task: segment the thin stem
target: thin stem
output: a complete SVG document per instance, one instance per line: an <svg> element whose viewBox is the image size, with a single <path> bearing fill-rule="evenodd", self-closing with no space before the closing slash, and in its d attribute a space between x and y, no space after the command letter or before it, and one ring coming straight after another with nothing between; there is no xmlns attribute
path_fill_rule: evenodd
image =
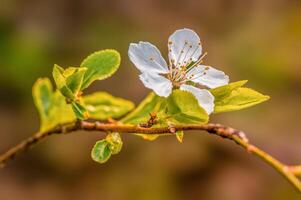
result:
<svg viewBox="0 0 301 200"><path fill-rule="evenodd" d="M275 169L284 177L301 193L301 181L297 177L297 175L301 175L301 165L297 166L288 166L279 161L257 147L251 144L250 144L248 140L243 132L235 129L218 124L213 124L197 125L193 124L183 125L177 125L173 126L156 128L148 127L144 127L133 125L126 125L118 123L105 123L95 122L79 121L79 122L62 125L50 130L43 133L39 133L21 142L0 156L0 164L3 168L7 162L12 159L18 154L28 149L33 146L40 141L49 136L55 134L64 134L71 133L78 130L95 131L107 132L108 131L114 131L124 133L132 133L155 134L164 134L169 133L173 134L178 131L191 130L202 130L206 131L211 134L217 135L223 138L229 139L233 141L245 149L249 152L258 157L270 165Z"/></svg>
<svg viewBox="0 0 301 200"><path fill-rule="evenodd" d="M301 176L301 165L297 165L299 166L289 166L288 170L289 170L297 176Z"/></svg>
<svg viewBox="0 0 301 200"><path fill-rule="evenodd" d="M235 142L244 148L249 152L255 155L263 160L270 165L275 169L285 178L301 193L301 181L299 180L294 172L290 170L290 166L287 166L271 156L267 153L263 151L257 147L242 140L236 136L234 136L232 137Z"/></svg>

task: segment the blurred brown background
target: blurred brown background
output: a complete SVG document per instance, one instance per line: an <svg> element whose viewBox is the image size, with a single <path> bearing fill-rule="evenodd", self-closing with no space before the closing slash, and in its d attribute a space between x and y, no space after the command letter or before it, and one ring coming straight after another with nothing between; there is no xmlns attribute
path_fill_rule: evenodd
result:
<svg viewBox="0 0 301 200"><path fill-rule="evenodd" d="M171 1L155 0L110 0L47 0L1 0L0 15L0 153L38 130L39 119L31 97L31 86L38 77L51 77L51 71L54 63L67 67L78 65L83 58L93 51L108 48L118 49L122 56L122 64L116 75L107 80L95 83L88 92L99 90L109 91L113 94L130 99L138 103L149 92L138 79L138 70L128 61L127 50L130 42L148 41L159 47L164 55L167 55L167 37L177 29L185 27L193 29L200 35L204 48L209 53L204 63L214 66L230 75L232 81L249 79L248 85L272 97L270 101L255 107L237 112L215 115L211 117L211 121L225 124L244 130L252 141L282 161L291 164L301 164L301 132L299 127L301 107L301 2L297 0L260 0L242 1L236 0L220 1L175 0ZM85 135L81 133L63 136L54 136L39 144L35 148L19 157L0 172L0 200L39 199L48 200L79 199L91 200L98 199L135 199L140 200L159 199L252 200L256 199L289 200L300 199L300 195L279 174L260 160L248 154L234 143L206 134L193 132L185 135L184 144L179 144L174 137L162 137L152 143L130 135L123 135L124 145L122 152L103 165L93 162L90 157L90 151L95 141L104 136L98 133Z"/></svg>

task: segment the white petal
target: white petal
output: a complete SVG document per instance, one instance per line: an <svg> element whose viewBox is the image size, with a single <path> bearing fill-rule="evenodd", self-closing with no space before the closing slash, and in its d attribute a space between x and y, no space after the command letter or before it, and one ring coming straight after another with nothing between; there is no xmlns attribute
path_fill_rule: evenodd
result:
<svg viewBox="0 0 301 200"><path fill-rule="evenodd" d="M182 90L191 92L196 98L198 101L201 107L209 114L213 112L214 110L214 97L208 90L204 89L200 89L193 86L187 85L183 84L185 85L181 85L180 88Z"/></svg>
<svg viewBox="0 0 301 200"><path fill-rule="evenodd" d="M146 42L139 42L138 44L135 43L131 43L129 47L128 54L130 59L133 63L142 73L146 71L148 72L163 73L168 73L168 67L166 62L162 56L160 52L155 46L150 43Z"/></svg>
<svg viewBox="0 0 301 200"><path fill-rule="evenodd" d="M176 66L182 66L188 64L192 61L194 61L194 62L198 60L202 53L202 47L201 45L199 36L192 30L184 28L176 31L169 37L168 43L169 55L169 59L170 61L175 63Z"/></svg>
<svg viewBox="0 0 301 200"><path fill-rule="evenodd" d="M206 86L210 88L214 88L229 84L229 78L225 73L210 66L198 65L192 69L186 74L186 78L194 82L199 83Z"/></svg>
<svg viewBox="0 0 301 200"><path fill-rule="evenodd" d="M172 90L172 82L168 79L158 74L145 72L138 76L145 86L146 87L153 90L156 94L160 96L167 97L169 96Z"/></svg>

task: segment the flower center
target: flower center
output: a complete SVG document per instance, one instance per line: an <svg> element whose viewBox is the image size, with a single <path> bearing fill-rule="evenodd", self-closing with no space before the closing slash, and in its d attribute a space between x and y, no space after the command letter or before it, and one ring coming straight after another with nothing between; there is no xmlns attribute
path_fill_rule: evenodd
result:
<svg viewBox="0 0 301 200"><path fill-rule="evenodd" d="M171 60L169 68L170 69L170 73L168 75L168 79L172 81L173 86L178 87L179 87L183 84L184 84L188 81L193 81L198 78L205 75L209 69L209 67L204 68L206 69L200 70L196 70L195 68L200 64L203 62L203 58L207 55L207 52L206 52L202 55L201 55L197 61L193 62L191 56L188 60L189 62L184 61L183 63L185 64L181 65L178 65L182 63L178 62L175 63L173 60ZM181 55L180 53L179 58Z"/></svg>

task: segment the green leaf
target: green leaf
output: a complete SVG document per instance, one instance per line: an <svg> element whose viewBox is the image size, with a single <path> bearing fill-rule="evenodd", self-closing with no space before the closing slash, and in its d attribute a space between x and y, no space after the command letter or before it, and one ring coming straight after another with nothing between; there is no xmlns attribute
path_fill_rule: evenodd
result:
<svg viewBox="0 0 301 200"><path fill-rule="evenodd" d="M112 132L108 134L105 139L98 141L97 141L92 150L91 155L92 159L97 162L101 163L105 163L111 156L111 155L118 154L121 150L123 143L119 133L115 132Z"/></svg>
<svg viewBox="0 0 301 200"><path fill-rule="evenodd" d="M166 103L166 99L162 97L157 96L156 94L152 92L138 105L138 107L124 118L120 121L125 124L129 124L138 125L142 123L146 123L150 118L150 113L157 113L158 123L153 127L158 127L162 126L162 122L164 123L165 120L161 120L161 115L160 115L165 109ZM155 134L146 134L136 133L136 135L141 137L146 140L152 141L159 137L161 135Z"/></svg>
<svg viewBox="0 0 301 200"><path fill-rule="evenodd" d="M183 142L184 132L182 131L177 131L175 134L178 141L181 143Z"/></svg>
<svg viewBox="0 0 301 200"><path fill-rule="evenodd" d="M91 152L91 156L94 161L101 163L105 163L111 156L112 152L109 146L109 144L104 138L103 140L97 141L93 148Z"/></svg>
<svg viewBox="0 0 301 200"><path fill-rule="evenodd" d="M144 139L150 141L154 141L156 139L160 136L161 136L163 135L155 134L148 134L136 133L138 134L134 134L136 135L143 138Z"/></svg>
<svg viewBox="0 0 301 200"><path fill-rule="evenodd" d="M112 132L107 135L106 140L108 143L110 149L112 153L112 155L114 154L118 154L120 152L123 145L123 144L120 134L117 132Z"/></svg>
<svg viewBox="0 0 301 200"><path fill-rule="evenodd" d="M33 88L33 96L35 104L39 112L41 122L41 126L40 129L42 130L47 129L49 125L48 124L47 119L49 118L52 105L53 93L53 89L50 81L46 78L42 79L38 79L34 85Z"/></svg>
<svg viewBox="0 0 301 200"><path fill-rule="evenodd" d="M164 102L166 99L158 96L154 94L156 93L151 92L138 106L137 108L120 121L123 122L125 124L132 124L137 125L141 123L144 123L148 121L150 117L150 113L154 113L153 112L157 113L161 111L162 111Z"/></svg>
<svg viewBox="0 0 301 200"><path fill-rule="evenodd" d="M76 119L76 118L70 104L67 104L64 96L57 90L54 93L54 95L52 103L53 108L51 112L52 117L54 120L56 124L63 124L75 121Z"/></svg>
<svg viewBox="0 0 301 200"><path fill-rule="evenodd" d="M185 91L175 90L168 99L155 95L154 93L150 93L141 103L134 111L120 121L126 124L132 124L137 125L142 123L146 123L150 118L150 113L156 113L157 117L156 120L157 122L151 127L157 127L168 126L169 123L176 123L174 124L183 123L206 123L208 120L208 114L199 106L198 102L194 96L190 93ZM153 140L160 136L164 134L145 134L137 133L136 135L140 136L147 140ZM169 133L165 135L170 135Z"/></svg>
<svg viewBox="0 0 301 200"><path fill-rule="evenodd" d="M245 80L241 80L243 81L239 81L231 83L230 84L215 88L210 90L210 91L215 98L215 102L221 101L223 99L230 95L232 91L243 86L244 85L249 81Z"/></svg>
<svg viewBox="0 0 301 200"><path fill-rule="evenodd" d="M66 81L66 77L62 74L64 74L64 69L57 65L54 65L53 72L53 77L56 84L57 88L62 94L64 96L67 98L71 99L75 99L75 96L73 92L67 86Z"/></svg>
<svg viewBox="0 0 301 200"><path fill-rule="evenodd" d="M89 116L89 114L85 106L82 104L78 102L72 102L71 106L72 105L73 112L75 113L77 119L84 120L88 118Z"/></svg>
<svg viewBox="0 0 301 200"><path fill-rule="evenodd" d="M64 96L69 99L73 101L75 101L79 99L81 93L80 89L83 83L83 79L87 69L85 68L80 68L70 67L66 69L65 70L57 65L54 65L53 72L53 77L55 81L56 85L58 89L62 94Z"/></svg>
<svg viewBox="0 0 301 200"><path fill-rule="evenodd" d="M42 78L37 80L33 87L33 98L36 106L39 112L40 118L40 132L42 133L48 130L53 128L58 125L61 124L72 122L75 120L75 117L72 110L70 105L66 104L65 98L58 91L54 92L50 80L47 78Z"/></svg>
<svg viewBox="0 0 301 200"><path fill-rule="evenodd" d="M199 106L199 104L196 98L189 92L184 91L180 90L174 90L167 100L167 114L173 118L170 120L174 123L207 123L209 119L209 117L205 110Z"/></svg>
<svg viewBox="0 0 301 200"><path fill-rule="evenodd" d="M242 88L242 87L247 81L243 80L245 81L240 81L236 82L210 90L210 92L214 95L215 99L215 109L214 113L233 111L238 110L252 106L260 103L265 101L269 99L269 97L261 94L251 89L247 88Z"/></svg>
<svg viewBox="0 0 301 200"><path fill-rule="evenodd" d="M214 113L226 112L238 110L246 108L263 102L268 100L269 96L264 95L254 90L247 88L238 88L234 90L227 97L219 99L215 102L215 108Z"/></svg>
<svg viewBox="0 0 301 200"><path fill-rule="evenodd" d="M81 66L82 67L88 68L85 74L83 83L81 87L82 90L88 87L93 81L98 80L102 80L109 77L114 73L115 73L118 68L120 64L120 59L121 61L120 55L116 50L110 50L112 49L107 50L104 50L96 52L92 54L82 61Z"/></svg>
<svg viewBox="0 0 301 200"><path fill-rule="evenodd" d="M89 95L83 97L83 100L89 113L90 117L90 118L100 120L107 120L111 118L117 119L123 116L129 112L134 109L134 104L130 101L120 98L115 97L105 92L96 92L96 93Z"/></svg>
<svg viewBox="0 0 301 200"><path fill-rule="evenodd" d="M80 91L80 89L82 85L84 76L87 69L88 68L75 68L71 67L73 68L67 68L66 71L69 69L73 70L73 73L67 76L66 77L66 84L69 89L74 93L72 94L78 95Z"/></svg>

